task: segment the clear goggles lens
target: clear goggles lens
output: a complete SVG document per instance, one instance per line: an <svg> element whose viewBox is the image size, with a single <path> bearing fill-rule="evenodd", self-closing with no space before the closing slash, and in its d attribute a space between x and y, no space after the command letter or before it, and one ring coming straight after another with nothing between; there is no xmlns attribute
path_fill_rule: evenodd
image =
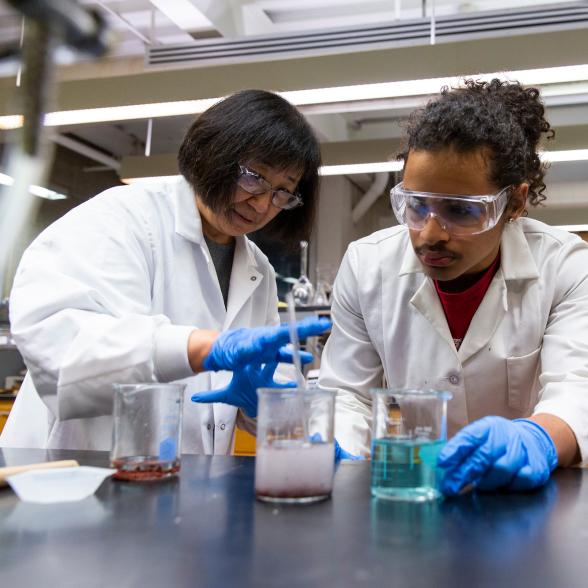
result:
<svg viewBox="0 0 588 588"><path fill-rule="evenodd" d="M401 182L393 188L390 193L392 206L398 222L414 230L422 230L426 225L430 217L434 217L443 229L454 235L472 235L488 231L495 226L505 210L511 186L506 187L496 194L471 196L467 195L461 196L405 190Z"/></svg>
<svg viewBox="0 0 588 588"><path fill-rule="evenodd" d="M240 174L237 183L243 190L253 195L261 195L270 191L272 192L272 204L277 207L283 209L291 209L303 205L302 199L299 194L294 194L286 190L274 190L270 183L264 178L255 172L240 165Z"/></svg>

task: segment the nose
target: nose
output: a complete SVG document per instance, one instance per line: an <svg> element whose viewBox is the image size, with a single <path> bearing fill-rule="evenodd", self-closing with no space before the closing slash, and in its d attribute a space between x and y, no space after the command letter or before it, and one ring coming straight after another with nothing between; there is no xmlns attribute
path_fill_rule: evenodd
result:
<svg viewBox="0 0 588 588"><path fill-rule="evenodd" d="M248 204L259 214L265 214L268 210L273 197L273 193L270 189L262 194L253 196L248 200Z"/></svg>
<svg viewBox="0 0 588 588"><path fill-rule="evenodd" d="M428 244L434 244L442 241L447 242L450 238L450 236L446 229L434 214L430 213L426 219L425 224L419 235L422 240L423 241Z"/></svg>

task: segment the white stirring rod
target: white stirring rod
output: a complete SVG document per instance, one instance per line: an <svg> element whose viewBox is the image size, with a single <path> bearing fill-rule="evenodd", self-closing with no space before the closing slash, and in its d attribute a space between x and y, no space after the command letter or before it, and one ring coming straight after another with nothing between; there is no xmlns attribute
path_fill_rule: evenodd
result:
<svg viewBox="0 0 588 588"><path fill-rule="evenodd" d="M302 371L302 366L300 356L300 345L296 325L296 316L294 299L292 294L290 291L286 296L288 316L288 324L293 353L294 365L296 369L296 377L298 388L305 388L306 384Z"/></svg>

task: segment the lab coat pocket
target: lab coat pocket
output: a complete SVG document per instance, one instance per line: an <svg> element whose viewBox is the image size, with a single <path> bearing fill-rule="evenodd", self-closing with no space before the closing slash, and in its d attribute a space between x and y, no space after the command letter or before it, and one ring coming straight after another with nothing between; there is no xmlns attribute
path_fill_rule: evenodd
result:
<svg viewBox="0 0 588 588"><path fill-rule="evenodd" d="M518 357L510 357L506 358L507 366L508 388L508 407L518 411L526 412L530 409L532 401L536 402L538 391L538 377L540 365L540 357L541 347L526 355Z"/></svg>

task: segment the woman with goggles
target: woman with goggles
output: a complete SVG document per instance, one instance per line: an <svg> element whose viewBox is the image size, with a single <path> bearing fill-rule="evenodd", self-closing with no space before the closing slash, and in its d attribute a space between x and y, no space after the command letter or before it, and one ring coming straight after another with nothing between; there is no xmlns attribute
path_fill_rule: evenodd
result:
<svg viewBox="0 0 588 588"><path fill-rule="evenodd" d="M319 145L310 127L300 113L284 99L267 91L248 90L227 97L199 116L188 131L179 151L180 179L153 185L138 184L110 189L83 204L48 228L28 249L21 262L10 299L12 332L30 370L0 441L2 446L84 449L110 449L112 423L113 383L186 381L187 396L184 406L183 453L230 453L237 419L247 428L257 411L256 388L294 386L292 369L274 379L277 363L292 363L288 329L279 325L275 274L267 258L245 235L261 229L267 238L292 249L309 237L318 195ZM316 335L329 328L329 321L312 318L297 325L299 338ZM311 361L310 354L303 353L302 362Z"/></svg>
<svg viewBox="0 0 588 588"><path fill-rule="evenodd" d="M540 140L553 136L538 90L496 79L487 82L466 79L462 87L442 90L441 94L411 116L407 129L403 180L390 191L392 207L400 226L381 231L350 245L337 276L332 299L333 330L322 355L320 386L338 389L337 434L341 443L354 453L370 453L370 388L379 386L384 376L390 388L438 388L452 393L448 408L449 441L439 455L438 464L444 471L440 490L451 496L467 489L524 491L545 484L554 468L588 460L588 245L578 237L526 217L526 209L545 199L544 167L539 156Z"/></svg>

